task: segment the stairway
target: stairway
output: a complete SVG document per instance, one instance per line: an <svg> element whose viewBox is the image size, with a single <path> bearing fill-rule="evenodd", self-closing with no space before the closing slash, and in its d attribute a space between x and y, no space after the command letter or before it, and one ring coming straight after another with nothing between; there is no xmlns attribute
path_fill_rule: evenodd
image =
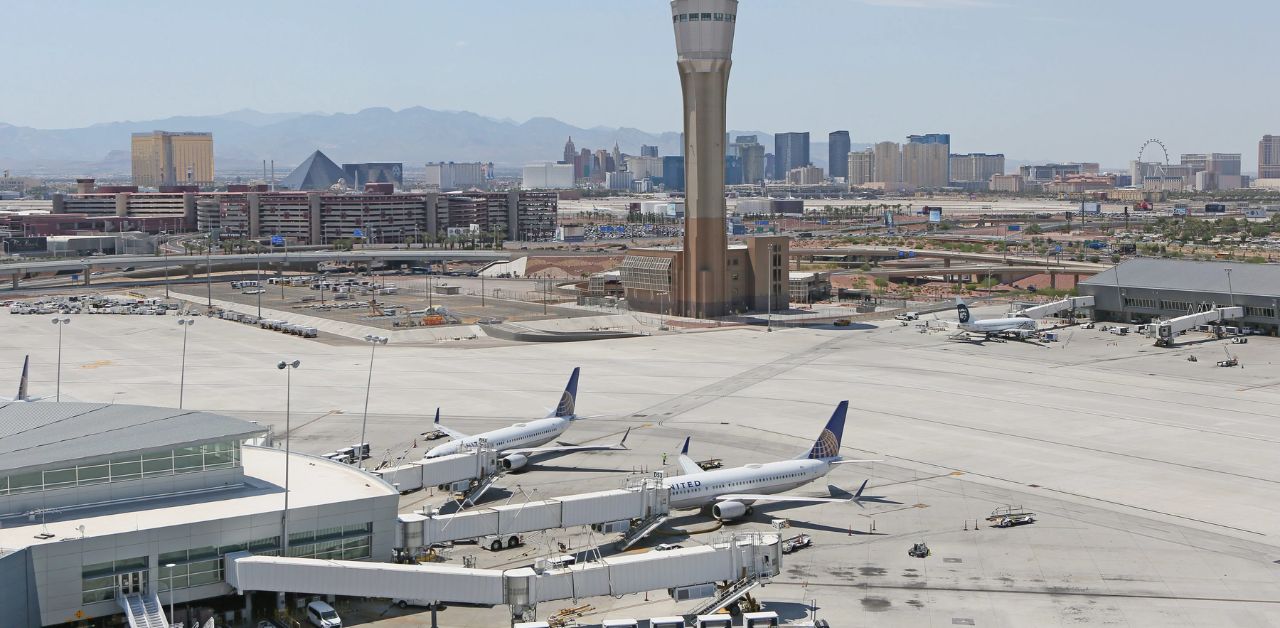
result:
<svg viewBox="0 0 1280 628"><path fill-rule="evenodd" d="M631 527L618 542L618 551L625 551L647 536L665 522L670 516L666 514L655 515Z"/></svg>
<svg viewBox="0 0 1280 628"><path fill-rule="evenodd" d="M119 604L125 612L131 628L170 628L170 624L165 616L157 595L153 594L133 594L116 598Z"/></svg>
<svg viewBox="0 0 1280 628"><path fill-rule="evenodd" d="M709 613L729 605L743 597L753 589L761 584L761 580L755 576L749 576L736 582L727 590L710 601L706 602L683 614L686 618Z"/></svg>

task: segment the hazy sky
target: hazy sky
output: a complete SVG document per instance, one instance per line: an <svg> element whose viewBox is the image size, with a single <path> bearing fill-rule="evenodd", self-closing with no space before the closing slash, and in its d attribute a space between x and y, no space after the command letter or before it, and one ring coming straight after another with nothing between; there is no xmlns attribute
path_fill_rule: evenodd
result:
<svg viewBox="0 0 1280 628"><path fill-rule="evenodd" d="M1275 0L743 0L739 8L728 114L730 128L825 133L848 128L855 142L897 140L913 132L951 132L955 151L1005 152L1010 158L1074 160L1124 165L1148 136L1164 139L1176 161L1179 152L1240 152L1253 171L1260 135L1280 133L1280 83L1276 47L1280 2ZM352 112L374 106L467 110L498 118L554 117L579 126L629 126L651 131L679 130L681 109L669 7L663 0L235 1L195 2L5 1L5 29L0 45L6 68L0 122L50 129L236 110Z"/></svg>

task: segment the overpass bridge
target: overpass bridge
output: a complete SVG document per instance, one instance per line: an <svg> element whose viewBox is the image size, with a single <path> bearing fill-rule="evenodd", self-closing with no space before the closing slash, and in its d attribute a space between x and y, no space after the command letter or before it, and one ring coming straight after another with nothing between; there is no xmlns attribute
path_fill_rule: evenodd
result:
<svg viewBox="0 0 1280 628"><path fill-rule="evenodd" d="M807 258L812 261L816 258L849 257L864 259L881 259L928 258L941 259L947 267L954 261L980 262L990 264L1035 266L1044 267L1055 266L1074 272L1093 274L1112 268L1110 264L1071 261L1061 262L1054 259L1031 256L968 252L869 245L823 248L791 248L790 253L792 258Z"/></svg>
<svg viewBox="0 0 1280 628"><path fill-rule="evenodd" d="M1078 282L1082 274L1091 276L1098 271L1082 271L1064 266L1012 265L954 265L947 266L912 267L894 268L879 267L865 273L873 277L894 278L909 278L939 276L949 279L962 276L970 276L975 280L986 277L998 277L1002 283L1008 283L1031 275L1050 274L1052 287L1056 287L1056 279L1058 275L1073 275Z"/></svg>
<svg viewBox="0 0 1280 628"><path fill-rule="evenodd" d="M83 274L85 286L89 284L91 273L96 269L144 268L177 266L185 268L190 275L196 268L202 266L207 268L232 266L247 267L257 264L287 266L294 265L303 266L316 265L323 262L356 263L383 262L425 262L458 261L482 262L510 260L512 253L504 251L427 249L381 250L280 252L249 254L201 255L128 255L94 256L53 260L22 261L0 264L0 277L8 276L16 289L21 278L31 274L74 271Z"/></svg>

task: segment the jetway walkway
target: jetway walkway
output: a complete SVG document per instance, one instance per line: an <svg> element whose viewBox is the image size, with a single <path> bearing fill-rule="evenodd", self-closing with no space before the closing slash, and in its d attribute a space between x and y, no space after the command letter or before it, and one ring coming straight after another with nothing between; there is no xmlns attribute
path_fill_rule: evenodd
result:
<svg viewBox="0 0 1280 628"><path fill-rule="evenodd" d="M589 525L639 521L645 534L655 528L668 514L670 501L668 489L664 487L659 475L631 479L626 488L468 510L463 512L446 514L431 511L398 515L396 548L412 556L434 544L493 536L501 538L534 531Z"/></svg>
<svg viewBox="0 0 1280 628"><path fill-rule="evenodd" d="M469 493L476 491L482 486L486 489L502 472L499 453L482 441L479 445L456 454L421 460L377 470L371 472L386 481L403 494L427 487L443 487ZM466 486L455 486L465 481Z"/></svg>
<svg viewBox="0 0 1280 628"><path fill-rule="evenodd" d="M1217 307L1204 311L1152 324L1147 329L1147 335L1156 339L1156 346L1168 347L1173 345L1174 339L1180 334L1201 325L1210 325L1220 323L1224 321L1242 318L1244 314L1244 308L1236 306L1229 307Z"/></svg>
<svg viewBox="0 0 1280 628"><path fill-rule="evenodd" d="M511 606L512 616L530 620L540 602L608 595L617 596L663 589L675 589L724 581L764 580L779 574L782 559L780 539L777 535L748 533L731 536L709 545L658 552L635 553L611 557L558 569L545 569L541 560L533 566L506 570L476 569L432 564L414 565L260 556L241 551L224 556L227 582L239 592L263 591L427 600L437 602Z"/></svg>
<svg viewBox="0 0 1280 628"><path fill-rule="evenodd" d="M1041 305L1025 308L1013 315L1035 319L1046 318L1064 311L1073 311L1077 309L1094 307L1095 303L1093 296L1081 296L1077 297L1069 297L1065 299Z"/></svg>

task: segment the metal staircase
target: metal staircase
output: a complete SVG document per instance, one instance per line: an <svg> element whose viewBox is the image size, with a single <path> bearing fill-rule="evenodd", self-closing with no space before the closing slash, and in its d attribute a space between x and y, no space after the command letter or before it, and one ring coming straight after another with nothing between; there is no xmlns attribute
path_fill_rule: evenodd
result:
<svg viewBox="0 0 1280 628"><path fill-rule="evenodd" d="M651 516L632 526L617 543L618 551L626 551L636 543L643 539L660 526L670 517L666 513Z"/></svg>
<svg viewBox="0 0 1280 628"><path fill-rule="evenodd" d="M131 628L170 628L170 624L165 616L157 595L153 593L149 594L141 593L118 597L117 601L124 610Z"/></svg>
<svg viewBox="0 0 1280 628"><path fill-rule="evenodd" d="M736 602L756 587L762 584L762 578L752 575L743 578L735 582L712 599L683 614L687 618L710 613Z"/></svg>

